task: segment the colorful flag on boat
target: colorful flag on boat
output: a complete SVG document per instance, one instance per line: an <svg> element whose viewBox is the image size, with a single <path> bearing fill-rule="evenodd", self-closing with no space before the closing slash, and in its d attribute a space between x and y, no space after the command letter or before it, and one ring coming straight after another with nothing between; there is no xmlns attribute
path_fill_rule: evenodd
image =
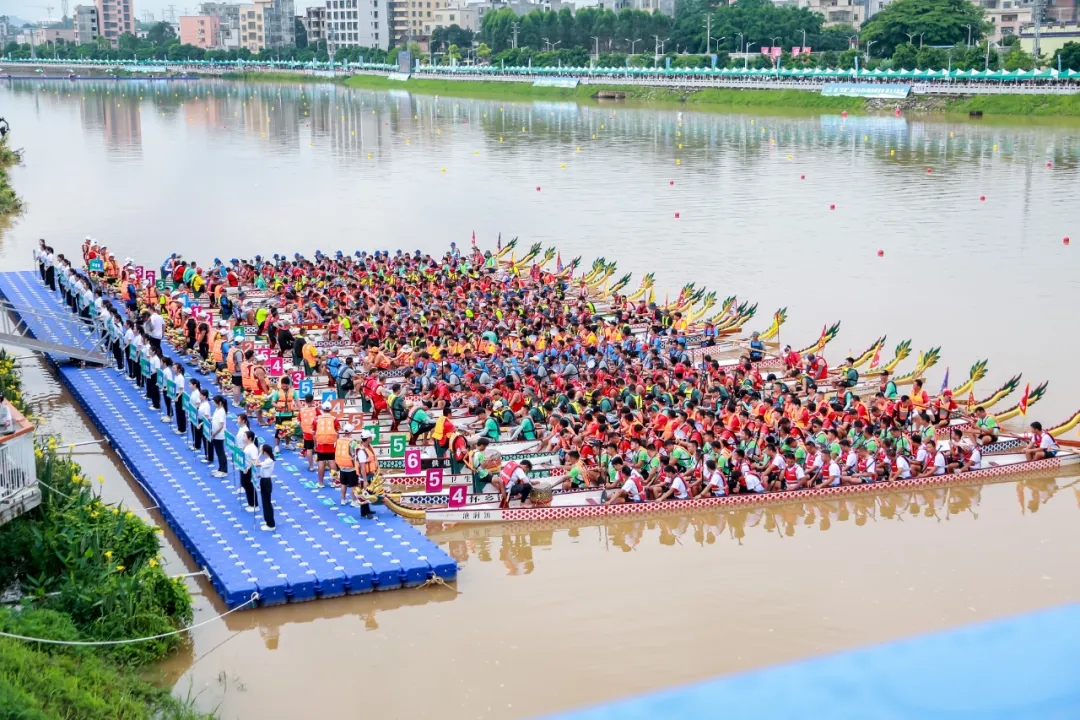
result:
<svg viewBox="0 0 1080 720"><path fill-rule="evenodd" d="M557 261L556 270L557 274L562 274L564 270L564 266L561 257L561 251L557 255Z"/></svg>
<svg viewBox="0 0 1080 720"><path fill-rule="evenodd" d="M472 236L471 240L473 245L477 244L476 243L476 234L474 229L472 232Z"/></svg>
<svg viewBox="0 0 1080 720"><path fill-rule="evenodd" d="M969 412L973 409L976 404L976 399L974 395L973 391L969 391L969 396L967 401L967 405Z"/></svg>
<svg viewBox="0 0 1080 720"><path fill-rule="evenodd" d="M1024 392L1019 404L1019 410L1021 414L1026 417L1028 407L1030 391L1030 382L1025 387Z"/></svg>
<svg viewBox="0 0 1080 720"><path fill-rule="evenodd" d="M947 366L940 391L939 390L939 395L943 395L948 388L949 380L949 367Z"/></svg>
<svg viewBox="0 0 1080 720"><path fill-rule="evenodd" d="M501 238L501 231L498 235L497 244L497 250L501 251L502 247Z"/></svg>
<svg viewBox="0 0 1080 720"><path fill-rule="evenodd" d="M880 364L881 356L881 345L879 345L874 354L869 367L872 370L876 368Z"/></svg>

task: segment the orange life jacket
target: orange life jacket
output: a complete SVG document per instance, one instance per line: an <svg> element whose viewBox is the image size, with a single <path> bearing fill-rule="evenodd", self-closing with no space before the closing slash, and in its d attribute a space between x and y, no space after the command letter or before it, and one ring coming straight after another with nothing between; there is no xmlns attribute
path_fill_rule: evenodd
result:
<svg viewBox="0 0 1080 720"><path fill-rule="evenodd" d="M348 438L340 438L336 441L335 450L335 463L339 470L349 470L353 469L355 465L353 456L350 448L352 441Z"/></svg>
<svg viewBox="0 0 1080 720"><path fill-rule="evenodd" d="M318 413L316 407L306 406L300 409L298 413L300 426L305 437L312 436L314 431L316 417Z"/></svg>
<svg viewBox="0 0 1080 720"><path fill-rule="evenodd" d="M244 390L252 392L257 392L259 388L257 381L254 375L254 366L252 362L246 361L242 361L241 367L242 386Z"/></svg>
<svg viewBox="0 0 1080 720"><path fill-rule="evenodd" d="M335 427L335 418L331 415L321 415L316 419L314 429L314 438L317 445L332 445L339 439Z"/></svg>
<svg viewBox="0 0 1080 720"><path fill-rule="evenodd" d="M222 349L224 342L223 338L219 333L211 343L211 357L214 363L222 363L224 360Z"/></svg>
<svg viewBox="0 0 1080 720"><path fill-rule="evenodd" d="M275 412L279 415L287 415L292 413L294 409L293 396L293 390L290 388L284 391L279 391L275 404Z"/></svg>

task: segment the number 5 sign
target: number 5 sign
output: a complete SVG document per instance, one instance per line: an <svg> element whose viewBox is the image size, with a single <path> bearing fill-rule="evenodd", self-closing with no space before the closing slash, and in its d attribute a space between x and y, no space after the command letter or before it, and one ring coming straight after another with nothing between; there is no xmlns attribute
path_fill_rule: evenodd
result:
<svg viewBox="0 0 1080 720"><path fill-rule="evenodd" d="M425 490L429 493L437 493L442 491L443 487L443 472L442 468L429 468L425 474Z"/></svg>
<svg viewBox="0 0 1080 720"><path fill-rule="evenodd" d="M450 489L448 506L451 508L460 508L466 506L466 497L467 487L464 485L453 485Z"/></svg>
<svg viewBox="0 0 1080 720"><path fill-rule="evenodd" d="M393 434L390 438L390 458L399 458L405 456L406 446L406 436L403 434Z"/></svg>
<svg viewBox="0 0 1080 720"><path fill-rule="evenodd" d="M404 459L405 473L414 475L420 473L422 467L421 454L420 448L407 448L404 453Z"/></svg>

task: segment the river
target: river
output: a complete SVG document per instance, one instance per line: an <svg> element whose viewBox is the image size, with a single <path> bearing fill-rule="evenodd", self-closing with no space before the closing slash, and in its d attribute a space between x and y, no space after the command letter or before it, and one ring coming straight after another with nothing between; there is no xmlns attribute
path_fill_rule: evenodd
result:
<svg viewBox="0 0 1080 720"><path fill-rule="evenodd" d="M780 341L809 346L826 323L843 322L828 354L831 363L887 334L885 360L897 342L911 338L913 352L940 346L942 359L926 376L935 391L947 367L955 387L977 360L990 359L976 394L986 394L1016 373L1050 388L1028 417L1055 425L1080 406L1075 364L1080 342L1068 317L1080 300L1080 260L1062 238L1080 235L1075 206L1080 178L1076 129L1066 124L822 115L769 116L543 102L478 101L351 90L338 86L163 82L14 82L0 85L3 112L27 161L12 177L28 211L1 233L0 267L25 270L38 237L71 254L88 233L117 253L154 267L173 250L197 259L343 249L444 249L450 241L494 246L498 237L558 246L563 259L605 257L636 277L653 271L660 298L689 282L761 304L749 327L766 327L774 310L788 308ZM184 652L162 664L161 679L223 718L286 717L517 718L553 712L652 689L1080 599L1074 549L1080 541L1080 487L1063 478L626 522L458 529L433 536L462 564L456 588L433 587L237 613L197 631ZM68 443L97 437L54 379L30 361L26 388ZM89 475L106 474L105 498L140 508L151 506L109 451L90 450L80 457ZM192 579L199 622L224 610L207 583ZM168 531L170 572L196 570Z"/></svg>

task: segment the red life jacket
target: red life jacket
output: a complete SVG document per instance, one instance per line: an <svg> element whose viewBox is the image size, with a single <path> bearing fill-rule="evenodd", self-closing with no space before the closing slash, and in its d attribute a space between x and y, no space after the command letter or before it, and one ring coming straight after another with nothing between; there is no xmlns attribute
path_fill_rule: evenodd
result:
<svg viewBox="0 0 1080 720"><path fill-rule="evenodd" d="M520 466L520 464L514 461L508 461L503 467L500 472L500 480L504 487L510 487L513 475Z"/></svg>

